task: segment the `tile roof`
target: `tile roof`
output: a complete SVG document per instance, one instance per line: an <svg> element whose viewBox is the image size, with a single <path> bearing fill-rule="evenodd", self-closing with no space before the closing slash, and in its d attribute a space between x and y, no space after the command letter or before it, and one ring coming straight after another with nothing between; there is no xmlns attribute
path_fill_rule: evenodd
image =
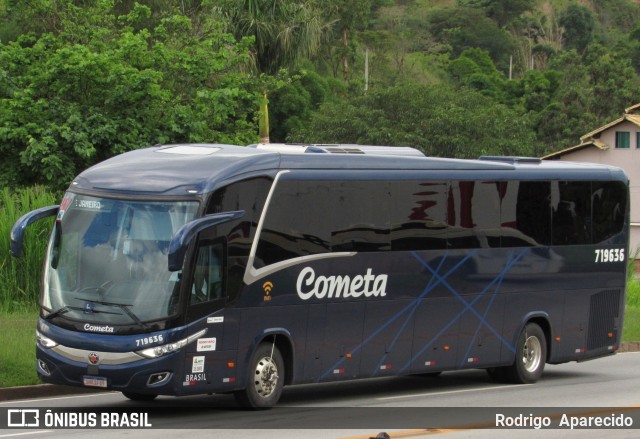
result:
<svg viewBox="0 0 640 439"><path fill-rule="evenodd" d="M635 113L636 110L640 110L640 103L639 103L625 109L625 113Z"/></svg>
<svg viewBox="0 0 640 439"><path fill-rule="evenodd" d="M626 121L630 122L640 127L640 114L636 114L636 112L640 112L640 103L639 103L625 109L625 114L621 117L590 132L580 137L580 144L555 152L543 156L542 159L553 159L558 158L564 155L593 145L601 150L606 150L610 147L598 138L593 137L617 125Z"/></svg>
<svg viewBox="0 0 640 439"><path fill-rule="evenodd" d="M587 140L595 135L600 133L604 131L623 122L628 121L640 126L640 115L634 114L625 114L624 116L596 129L596 130L590 132L582 136L581 136L580 140L583 142Z"/></svg>
<svg viewBox="0 0 640 439"><path fill-rule="evenodd" d="M577 151L590 146L594 146L601 150L606 150L610 147L599 139L589 139L577 145L564 149L560 151L554 152L540 158L544 160L549 159L553 159L558 158L566 154Z"/></svg>

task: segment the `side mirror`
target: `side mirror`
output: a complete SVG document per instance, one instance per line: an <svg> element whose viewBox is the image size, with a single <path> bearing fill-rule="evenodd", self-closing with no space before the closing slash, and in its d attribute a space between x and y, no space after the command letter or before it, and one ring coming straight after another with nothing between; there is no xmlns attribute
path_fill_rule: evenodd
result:
<svg viewBox="0 0 640 439"><path fill-rule="evenodd" d="M177 271L181 269L183 264L187 248L196 235L206 229L243 217L246 211L233 211L209 215L192 221L185 224L175 233L169 245L168 264L169 271Z"/></svg>
<svg viewBox="0 0 640 439"><path fill-rule="evenodd" d="M24 215L19 219L17 220L12 229L10 235L11 247L10 252L13 257L20 257L22 253L24 234L27 227L32 223L43 218L56 215L59 209L59 205L55 205L36 209Z"/></svg>

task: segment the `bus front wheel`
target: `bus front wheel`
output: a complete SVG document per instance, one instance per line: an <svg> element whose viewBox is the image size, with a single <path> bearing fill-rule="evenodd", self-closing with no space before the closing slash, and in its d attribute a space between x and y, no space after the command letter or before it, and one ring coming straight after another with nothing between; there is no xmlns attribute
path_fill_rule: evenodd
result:
<svg viewBox="0 0 640 439"><path fill-rule="evenodd" d="M238 403L245 408L258 409L265 409L275 406L281 395L284 383L285 375L284 361L281 354L276 346L271 343L261 343L254 353L249 364L247 384L246 388L240 391L235 392L234 395Z"/></svg>
<svg viewBox="0 0 640 439"><path fill-rule="evenodd" d="M539 325L533 323L529 323L525 325L518 339L516 347L516 358L514 364L505 370L505 374L508 381L519 384L528 384L535 383L541 376L545 365L547 352L546 339L544 332Z"/></svg>

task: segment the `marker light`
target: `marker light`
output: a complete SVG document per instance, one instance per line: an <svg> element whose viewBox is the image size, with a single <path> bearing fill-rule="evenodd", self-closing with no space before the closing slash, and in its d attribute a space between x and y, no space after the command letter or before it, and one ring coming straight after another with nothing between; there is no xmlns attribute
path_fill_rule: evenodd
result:
<svg viewBox="0 0 640 439"><path fill-rule="evenodd" d="M145 357L150 358L157 358L177 351L183 347L191 343L204 335L207 331L207 329L204 329L186 338L176 342L154 347L149 348L135 352L138 354Z"/></svg>

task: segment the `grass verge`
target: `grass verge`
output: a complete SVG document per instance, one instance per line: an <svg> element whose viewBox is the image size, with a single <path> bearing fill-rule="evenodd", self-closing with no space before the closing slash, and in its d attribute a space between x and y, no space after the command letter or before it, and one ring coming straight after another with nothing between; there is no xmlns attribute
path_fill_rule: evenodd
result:
<svg viewBox="0 0 640 439"><path fill-rule="evenodd" d="M640 341L640 280L633 278L628 279L627 288L626 305L624 319L622 341Z"/></svg>
<svg viewBox="0 0 640 439"><path fill-rule="evenodd" d="M636 341L640 341L640 306L627 306L625 312L623 327L622 342Z"/></svg>
<svg viewBox="0 0 640 439"><path fill-rule="evenodd" d="M2 340L0 344L0 387L8 387L37 384L39 380L35 368L35 333L37 318L37 311L6 314L0 314L0 332Z"/></svg>
<svg viewBox="0 0 640 439"><path fill-rule="evenodd" d="M37 208L56 204L58 196L41 187L19 189L11 188L0 188L0 313L20 313L25 312L34 307L37 302L43 260L47 245L48 237L51 232L53 218L36 222L28 228L24 242L23 257L19 259L10 256L9 247L9 235L14 222L22 215Z"/></svg>

